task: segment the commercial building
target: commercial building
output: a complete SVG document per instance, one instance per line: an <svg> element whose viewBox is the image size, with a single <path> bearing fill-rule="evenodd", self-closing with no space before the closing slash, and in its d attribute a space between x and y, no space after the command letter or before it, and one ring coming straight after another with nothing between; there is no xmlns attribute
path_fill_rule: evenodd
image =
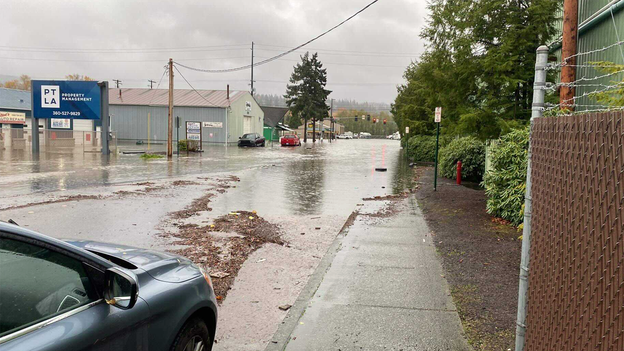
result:
<svg viewBox="0 0 624 351"><path fill-rule="evenodd" d="M264 123L264 112L250 93L245 91L175 89L173 94L174 104L174 140L191 139L207 143L232 144L237 142L239 137L246 133L263 133ZM111 130L115 131L118 141L130 141L134 143L161 142L166 142L168 130L168 111L169 93L168 89L112 88L109 93L111 121ZM179 127L176 121L175 116L179 118Z"/></svg>
<svg viewBox="0 0 624 351"><path fill-rule="evenodd" d="M322 133L324 139L330 139L332 134L332 127L330 118L326 118L322 122L318 121L316 123L316 129L311 121L309 121L307 127L307 136L309 140L313 138L314 131L316 131L316 138L320 139ZM334 138L339 135L344 134L345 130L344 125L338 123L334 123L333 128L333 134ZM296 130L296 134L303 138L305 132L306 126L302 125Z"/></svg>
<svg viewBox="0 0 624 351"><path fill-rule="evenodd" d="M616 45L620 40L624 32L624 0L578 0L578 34L577 53L584 53L577 57L576 79L584 78L587 82L576 87L575 91L577 111L598 109L601 104L590 94L594 91L601 90L624 80L623 72L607 76L603 71L596 69L596 62L610 62L617 65L624 64L621 45ZM551 51L561 63L561 36L555 42L550 44ZM561 34L562 21L559 22L559 30ZM604 77L599 79L593 79L596 77Z"/></svg>

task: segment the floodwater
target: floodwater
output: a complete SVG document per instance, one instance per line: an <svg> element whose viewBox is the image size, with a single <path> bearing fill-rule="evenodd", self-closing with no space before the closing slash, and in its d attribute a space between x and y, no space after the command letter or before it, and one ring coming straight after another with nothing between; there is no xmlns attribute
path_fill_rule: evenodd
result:
<svg viewBox="0 0 624 351"><path fill-rule="evenodd" d="M305 145L301 147L287 148L278 146L262 148L248 148L208 146L203 153L175 156L170 160L164 159L143 160L137 155L116 155L108 157L90 153L42 153L38 161L3 157L0 150L0 197L11 197L68 190L77 190L126 183L183 177L191 175L208 176L236 174L242 178L237 190L219 198L212 208L229 210L234 206L257 209L270 208L272 213L297 214L342 214L352 212L354 203L360 202L363 197L389 194L399 192L409 185L408 168L402 157L400 144L397 140L342 140ZM387 168L388 172L376 172L378 167Z"/></svg>

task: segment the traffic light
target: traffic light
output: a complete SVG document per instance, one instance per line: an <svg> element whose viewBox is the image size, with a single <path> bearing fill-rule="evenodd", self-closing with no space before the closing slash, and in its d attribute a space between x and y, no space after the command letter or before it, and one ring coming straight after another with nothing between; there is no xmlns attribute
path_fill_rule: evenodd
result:
<svg viewBox="0 0 624 351"><path fill-rule="evenodd" d="M358 116L354 117L356 123L358 121L358 117L356 117Z"/></svg>
<svg viewBox="0 0 624 351"><path fill-rule="evenodd" d="M377 119L375 118L373 118L373 123L376 124L377 123Z"/></svg>
<svg viewBox="0 0 624 351"><path fill-rule="evenodd" d="M384 125L387 124L387 119L384 119L383 122Z"/></svg>
<svg viewBox="0 0 624 351"><path fill-rule="evenodd" d="M367 121L369 121L370 123L371 119L371 115L369 115L371 114L367 115Z"/></svg>

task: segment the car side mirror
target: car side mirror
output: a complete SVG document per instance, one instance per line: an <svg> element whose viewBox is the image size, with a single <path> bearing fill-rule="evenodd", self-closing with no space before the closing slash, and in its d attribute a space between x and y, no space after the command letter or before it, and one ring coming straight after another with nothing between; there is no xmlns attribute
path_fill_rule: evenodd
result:
<svg viewBox="0 0 624 351"><path fill-rule="evenodd" d="M106 286L104 296L107 304L115 306L122 309L129 309L134 306L138 298L138 285L136 275L130 272L114 267L107 269L105 275Z"/></svg>
<svg viewBox="0 0 624 351"><path fill-rule="evenodd" d="M242 137L240 137L237 139L242 139Z"/></svg>

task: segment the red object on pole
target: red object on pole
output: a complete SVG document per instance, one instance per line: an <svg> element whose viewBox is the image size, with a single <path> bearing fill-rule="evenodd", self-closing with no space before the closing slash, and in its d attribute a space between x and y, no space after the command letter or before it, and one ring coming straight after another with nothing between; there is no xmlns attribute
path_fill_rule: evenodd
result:
<svg viewBox="0 0 624 351"><path fill-rule="evenodd" d="M462 163L463 162L459 161L457 163L457 185L461 185L461 179Z"/></svg>

